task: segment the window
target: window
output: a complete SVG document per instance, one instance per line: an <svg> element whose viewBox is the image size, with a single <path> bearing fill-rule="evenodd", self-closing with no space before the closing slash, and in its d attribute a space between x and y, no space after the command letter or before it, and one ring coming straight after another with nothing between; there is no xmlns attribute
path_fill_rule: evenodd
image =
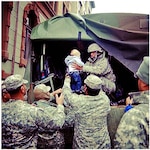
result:
<svg viewBox="0 0 150 150"><path fill-rule="evenodd" d="M2 61L5 61L3 62L7 61L9 56L8 49L9 33L10 22L10 18L11 12L13 8L13 2L2 2Z"/></svg>
<svg viewBox="0 0 150 150"><path fill-rule="evenodd" d="M63 14L68 13L69 4L67 2L63 2Z"/></svg>
<svg viewBox="0 0 150 150"><path fill-rule="evenodd" d="M32 47L31 48L31 43L30 36L32 28L39 23L39 16L37 10L36 5L32 4L28 4L25 8L24 10L23 21L22 36L21 47L20 62L19 66L21 67L25 67L27 65L27 61L29 57L30 52Z"/></svg>
<svg viewBox="0 0 150 150"><path fill-rule="evenodd" d="M57 10L57 2L56 2L52 1L54 2L49 2L50 5L52 9L56 12Z"/></svg>

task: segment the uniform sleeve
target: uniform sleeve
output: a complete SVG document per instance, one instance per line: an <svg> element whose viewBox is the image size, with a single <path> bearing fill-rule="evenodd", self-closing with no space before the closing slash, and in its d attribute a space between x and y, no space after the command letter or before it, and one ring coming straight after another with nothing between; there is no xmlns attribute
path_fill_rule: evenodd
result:
<svg viewBox="0 0 150 150"><path fill-rule="evenodd" d="M49 106L50 107L41 108L37 108L36 112L37 110L36 124L41 128L46 129L44 130L51 129L57 129L62 127L64 123L65 119L64 106L62 105L57 105L57 107Z"/></svg>
<svg viewBox="0 0 150 150"><path fill-rule="evenodd" d="M78 105L78 102L80 102L81 96L80 94L80 98L78 94L72 93L72 91L70 87L70 78L65 78L63 88L62 87L65 101L67 104L67 105L76 106Z"/></svg>
<svg viewBox="0 0 150 150"><path fill-rule="evenodd" d="M94 65L90 65L89 61L88 63L87 61L83 67L83 72L87 72L92 73L97 75L101 75L105 74L105 72L109 66L108 67L108 62L106 58L102 60L97 60L97 63L96 61Z"/></svg>
<svg viewBox="0 0 150 150"><path fill-rule="evenodd" d="M57 114L56 115L54 118L54 123L59 126L60 126L61 128L64 123L65 119L64 106L62 105L57 105L57 112L53 115Z"/></svg>
<svg viewBox="0 0 150 150"><path fill-rule="evenodd" d="M65 122L63 128L69 127L73 127L74 126L75 110L75 106L74 109L71 107L78 105L78 101L80 101L79 97L75 94L72 93L70 86L70 78L65 78L63 88L62 87L65 101L66 102L68 107L66 107L66 115Z"/></svg>
<svg viewBox="0 0 150 150"><path fill-rule="evenodd" d="M72 93L70 86L70 78L68 77L66 77L64 81L64 84L62 90L63 88L64 99L67 105L68 105L69 101L68 97L71 97Z"/></svg>
<svg viewBox="0 0 150 150"><path fill-rule="evenodd" d="M75 114L74 110L70 107L71 108L67 107L65 108L66 110L66 115L65 122L63 126L63 128L69 127L73 127L74 126Z"/></svg>
<svg viewBox="0 0 150 150"><path fill-rule="evenodd" d="M141 110L137 105L137 108L133 108L129 111L124 114L121 120L117 129L114 141L114 148L119 149L147 149L149 145L149 126L148 128L149 120L149 115L147 106L142 105L144 106Z"/></svg>
<svg viewBox="0 0 150 150"><path fill-rule="evenodd" d="M51 92L50 95L50 99L48 100L49 102L55 99L55 98Z"/></svg>

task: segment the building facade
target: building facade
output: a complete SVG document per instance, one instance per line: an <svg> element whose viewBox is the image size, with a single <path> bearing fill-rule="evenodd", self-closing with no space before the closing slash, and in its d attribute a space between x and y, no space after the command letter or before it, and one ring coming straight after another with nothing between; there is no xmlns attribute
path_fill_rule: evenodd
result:
<svg viewBox="0 0 150 150"><path fill-rule="evenodd" d="M24 76L28 61L30 61L28 56L31 56L30 50L34 47L32 47L32 43L30 39L30 35L32 30L32 28L46 20L51 18L57 15L62 15L66 13L74 13L83 15L86 14L90 14L92 10L95 6L93 1L48 1L44 2L36 1L31 2L29 1L2 1L1 6L2 4L2 66L2 79L4 79L9 75L18 73Z"/></svg>

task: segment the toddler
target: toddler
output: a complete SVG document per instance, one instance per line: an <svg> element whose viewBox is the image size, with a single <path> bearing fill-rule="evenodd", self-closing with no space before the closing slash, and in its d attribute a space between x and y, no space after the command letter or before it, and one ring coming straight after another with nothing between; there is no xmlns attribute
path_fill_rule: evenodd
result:
<svg viewBox="0 0 150 150"><path fill-rule="evenodd" d="M80 55L81 55L79 51L77 49L73 49L73 51L72 49L70 55L68 55L65 59L65 63L67 66L67 71L71 78L71 88L73 92L79 93L81 91L82 83L82 82L79 70L76 70L76 69L72 67L73 63L75 63L79 65L79 66L83 66L84 64L81 59Z"/></svg>

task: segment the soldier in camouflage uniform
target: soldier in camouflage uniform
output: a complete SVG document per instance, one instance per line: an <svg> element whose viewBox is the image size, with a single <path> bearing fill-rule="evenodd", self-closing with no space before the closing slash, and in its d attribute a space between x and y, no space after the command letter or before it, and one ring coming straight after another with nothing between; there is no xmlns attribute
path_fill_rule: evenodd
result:
<svg viewBox="0 0 150 150"><path fill-rule="evenodd" d="M90 53L90 58L89 56L88 60L83 67L81 67L76 64L73 65L76 69L81 70L84 72L87 72L89 74L94 74L98 76L102 81L102 87L103 91L104 91L109 94L112 92L115 92L116 88L115 82L116 80L116 76L114 74L110 64L109 63L108 59L105 56L105 52L98 44L94 43L90 45L89 46L87 52Z"/></svg>
<svg viewBox="0 0 150 150"><path fill-rule="evenodd" d="M134 92L132 95L133 98L131 100L133 99L133 108L129 109L123 116L121 119L121 120L117 129L114 141L114 148L119 149L148 149L149 147L149 99L149 57L144 57L143 61L140 66L136 74L138 78L138 84L139 90L142 92Z"/></svg>
<svg viewBox="0 0 150 150"><path fill-rule="evenodd" d="M10 93L11 98L7 103L3 103L2 106L2 148L9 149L33 149L37 148L37 144L38 132L42 130L56 130L61 128L64 123L65 118L63 102L63 97L62 93L59 98L56 94L57 107L55 112L49 113L48 108L46 109L40 108L42 107L37 107L28 103L25 101L25 97L27 89L26 85L24 85L28 82L21 77L23 76L17 75L12 75L8 77L7 77L4 82L6 86L7 91Z"/></svg>
<svg viewBox="0 0 150 150"><path fill-rule="evenodd" d="M50 92L51 87L44 84L40 84L35 86L33 91L34 95L36 101L33 104L44 109L46 109L47 112L49 112L49 114L53 114L54 117L55 115L56 112L57 114L57 104L53 103L52 100L54 100L56 94L62 93L62 89L61 88L56 90L51 93ZM42 149L60 149L64 148L65 143L64 142L64 137L63 132L59 129L53 129L49 130L43 130L39 131L38 136L38 143L37 148Z"/></svg>
<svg viewBox="0 0 150 150"><path fill-rule="evenodd" d="M107 116L110 110L109 98L107 96L101 89L101 86L102 82L100 78L96 76L91 74L84 80L84 88L85 94L80 94L72 93L70 87L70 78L66 77L64 82L63 89L64 97L67 103L69 103L72 108L71 112L69 115L69 113L67 114L66 121L64 125L67 124L74 123L74 131L73 144L73 148L78 149L104 149L111 148L110 139L107 127Z"/></svg>

